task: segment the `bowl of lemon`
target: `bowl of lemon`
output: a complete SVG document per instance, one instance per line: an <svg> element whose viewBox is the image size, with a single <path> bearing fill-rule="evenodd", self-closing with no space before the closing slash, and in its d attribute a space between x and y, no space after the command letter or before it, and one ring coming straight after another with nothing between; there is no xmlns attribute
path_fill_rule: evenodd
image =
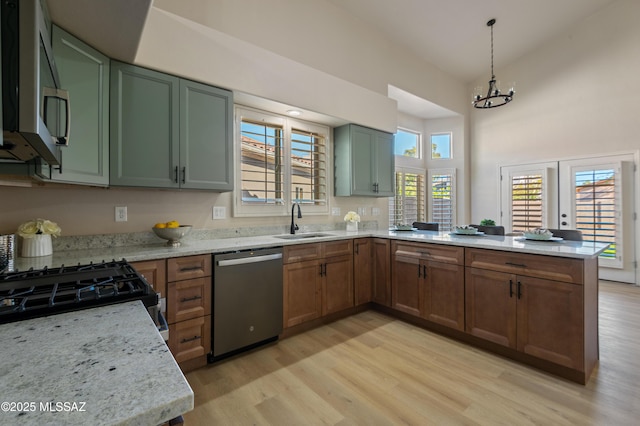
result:
<svg viewBox="0 0 640 426"><path fill-rule="evenodd" d="M181 244L180 240L185 236L191 231L192 226L188 225L181 225L178 221L172 220L172 221L161 223L156 223L152 229L155 234L160 238L167 240L167 245L173 247L179 247Z"/></svg>

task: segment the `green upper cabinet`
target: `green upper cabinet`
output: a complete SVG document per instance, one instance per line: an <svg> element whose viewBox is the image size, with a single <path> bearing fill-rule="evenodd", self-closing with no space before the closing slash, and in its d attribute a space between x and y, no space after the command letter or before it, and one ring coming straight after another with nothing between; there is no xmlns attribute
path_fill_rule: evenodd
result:
<svg viewBox="0 0 640 426"><path fill-rule="evenodd" d="M229 191L233 189L233 151L232 131L233 98L231 92L128 64L112 61L111 80L111 168L110 185L117 186L205 189L219 191Z"/></svg>
<svg viewBox="0 0 640 426"><path fill-rule="evenodd" d="M394 136L388 133L352 124L348 124L334 129L334 156L335 170L334 175L336 196L347 196L354 195L363 196L386 197L394 195L394 171L395 167L393 149Z"/></svg>
<svg viewBox="0 0 640 426"><path fill-rule="evenodd" d="M59 148L62 153L62 167L51 167L50 176L51 181L107 186L109 181L109 84L110 62L109 58L63 30L54 25L52 34L54 55L62 87L70 92L70 105L71 129L69 139L69 146ZM40 174L46 175L49 167Z"/></svg>
<svg viewBox="0 0 640 426"><path fill-rule="evenodd" d="M180 80L180 157L181 187L195 189L214 189L220 191L233 191L233 105L232 92L186 80Z"/></svg>

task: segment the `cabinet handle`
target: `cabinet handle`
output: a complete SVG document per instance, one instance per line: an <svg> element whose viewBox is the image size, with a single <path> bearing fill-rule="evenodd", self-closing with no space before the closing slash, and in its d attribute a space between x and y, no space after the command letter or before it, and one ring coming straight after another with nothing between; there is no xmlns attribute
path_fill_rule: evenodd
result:
<svg viewBox="0 0 640 426"><path fill-rule="evenodd" d="M193 266L191 267L186 267L180 268L180 272L187 272L199 270L203 269L199 266Z"/></svg>
<svg viewBox="0 0 640 426"><path fill-rule="evenodd" d="M427 276L427 269L426 265L423 265L423 276L426 280Z"/></svg>
<svg viewBox="0 0 640 426"><path fill-rule="evenodd" d="M187 302L202 299L202 296L192 296L194 297L182 298L181 298L180 302Z"/></svg>
<svg viewBox="0 0 640 426"><path fill-rule="evenodd" d="M520 281L518 281L517 284L517 298L520 299L521 299L522 293L522 286Z"/></svg>
<svg viewBox="0 0 640 426"><path fill-rule="evenodd" d="M327 274L327 263L325 263L324 266L324 275L326 278Z"/></svg>
<svg viewBox="0 0 640 426"><path fill-rule="evenodd" d="M186 167L183 167L182 170L182 184L185 184L186 180Z"/></svg>
<svg viewBox="0 0 640 426"><path fill-rule="evenodd" d="M177 183L178 183L178 166L175 166L174 173L174 182Z"/></svg>
<svg viewBox="0 0 640 426"><path fill-rule="evenodd" d="M522 264L510 262L505 262L506 265L525 268L528 266L526 264Z"/></svg>
<svg viewBox="0 0 640 426"><path fill-rule="evenodd" d="M510 279L509 282L509 294L510 298L513 297L513 280Z"/></svg>
<svg viewBox="0 0 640 426"><path fill-rule="evenodd" d="M320 270L319 275L322 276L323 276L323 264L320 264L319 266Z"/></svg>
<svg viewBox="0 0 640 426"><path fill-rule="evenodd" d="M197 335L190 338L186 338L182 339L180 343L186 343L197 340L201 339L201 336L199 335Z"/></svg>
<svg viewBox="0 0 640 426"><path fill-rule="evenodd" d="M355 253L356 255L359 254L359 245L357 242L355 245Z"/></svg>
<svg viewBox="0 0 640 426"><path fill-rule="evenodd" d="M421 277L421 265L418 265L418 277Z"/></svg>

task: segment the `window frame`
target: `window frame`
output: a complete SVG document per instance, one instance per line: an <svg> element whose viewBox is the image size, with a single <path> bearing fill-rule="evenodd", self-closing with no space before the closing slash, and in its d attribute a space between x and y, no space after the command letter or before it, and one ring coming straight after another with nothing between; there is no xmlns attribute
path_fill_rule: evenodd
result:
<svg viewBox="0 0 640 426"><path fill-rule="evenodd" d="M416 157L411 156L407 156L402 154L395 154L395 141L394 144L394 154L396 158L401 158L406 159L410 161L422 160L423 158L424 147L423 140L423 133L420 131L411 129L404 127L397 127L396 134L396 138L398 132L401 132L414 135L417 137L416 146Z"/></svg>
<svg viewBox="0 0 640 426"><path fill-rule="evenodd" d="M437 132L435 133L431 133L429 138L430 146L430 156L431 160L450 160L454 159L453 144L453 132ZM434 152L433 147L433 140L434 136L442 136L447 134L449 138L449 157L433 157Z"/></svg>
<svg viewBox="0 0 640 426"><path fill-rule="evenodd" d="M323 135L325 142L325 201L324 205L301 204L304 214L313 215L328 215L331 210L331 186L333 182L332 132L330 127L325 125L292 118L277 114L244 106L236 105L235 110L234 142L235 158L235 184L233 194L233 217L273 217L288 216L291 211L292 204L295 200L292 197L293 168L292 163L292 129ZM262 204L256 205L242 204L242 126L243 120L279 126L283 129L282 145L283 155L283 186L282 203L273 205Z"/></svg>
<svg viewBox="0 0 640 426"><path fill-rule="evenodd" d="M389 228L392 229L398 223L392 223L396 215L391 213L392 201L395 211L396 199L398 196L397 190L398 184L397 180L398 174L403 174L403 183L407 174L413 174L421 176L423 181L422 183L421 196L417 196L419 203L417 207L418 211L418 215L415 221L426 221L427 214L426 211L426 205L427 195L426 191L427 185L427 174L425 169L421 168L397 167L394 172L394 195L389 198L388 207L389 205L389 221L388 219ZM403 221L407 219L403 213ZM422 211L422 217L420 217L420 211ZM411 223L402 223L406 225Z"/></svg>
<svg viewBox="0 0 640 426"><path fill-rule="evenodd" d="M439 222L439 230L446 231L451 230L457 223L457 178L456 176L457 168L444 168L440 169L428 169L428 179L427 184L429 189L428 194L428 216L430 222ZM446 224L434 218L434 206L435 204L433 196L433 178L438 175L447 175L451 176L451 201L450 228L447 228Z"/></svg>

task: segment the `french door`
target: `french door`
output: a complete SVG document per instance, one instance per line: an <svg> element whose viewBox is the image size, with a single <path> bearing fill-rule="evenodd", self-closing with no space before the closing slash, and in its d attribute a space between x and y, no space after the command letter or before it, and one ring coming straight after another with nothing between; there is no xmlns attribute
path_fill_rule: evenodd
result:
<svg viewBox="0 0 640 426"><path fill-rule="evenodd" d="M635 283L635 231L634 212L635 208L634 169L634 159L632 155L622 155L564 161L559 162L559 229L578 229L582 231L584 240L609 243L609 248L599 257L600 278L616 281Z"/></svg>
<svg viewBox="0 0 640 426"><path fill-rule="evenodd" d="M585 241L610 243L610 247L599 257L600 278L615 281L636 283L635 251L636 239L635 221L634 154L627 154L513 166L501 167L501 213L503 226L512 232L537 227L581 230Z"/></svg>

